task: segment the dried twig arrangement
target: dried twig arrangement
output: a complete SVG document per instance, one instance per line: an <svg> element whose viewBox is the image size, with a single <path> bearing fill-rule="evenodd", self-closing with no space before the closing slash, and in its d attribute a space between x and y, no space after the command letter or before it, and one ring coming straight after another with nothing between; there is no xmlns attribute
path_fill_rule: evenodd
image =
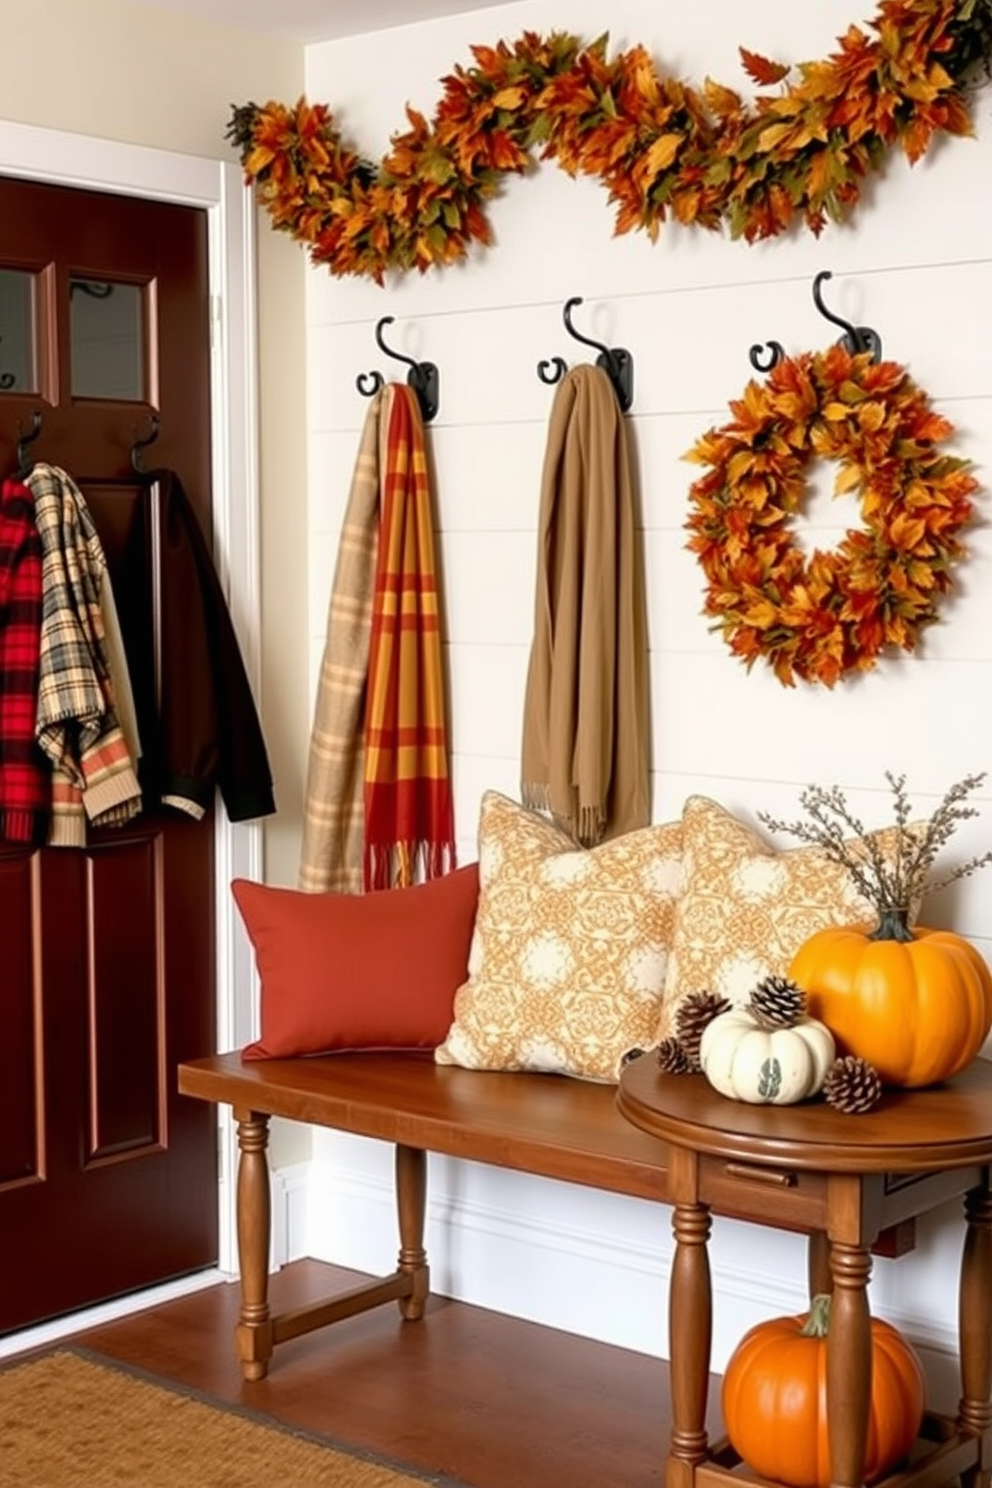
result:
<svg viewBox="0 0 992 1488"><path fill-rule="evenodd" d="M849 808L844 793L838 788L806 787L799 796L807 819L785 823L758 811L758 818L770 831L788 833L804 843L819 846L830 859L847 870L862 896L876 908L880 916L904 915L924 897L992 862L992 851L972 857L933 882L930 877L933 864L962 821L979 815L977 808L964 804L968 796L986 780L985 772L967 776L950 787L928 820L911 822L913 811L905 789L905 776L885 772L893 793L896 840L894 852L886 853L876 834L871 834Z"/></svg>

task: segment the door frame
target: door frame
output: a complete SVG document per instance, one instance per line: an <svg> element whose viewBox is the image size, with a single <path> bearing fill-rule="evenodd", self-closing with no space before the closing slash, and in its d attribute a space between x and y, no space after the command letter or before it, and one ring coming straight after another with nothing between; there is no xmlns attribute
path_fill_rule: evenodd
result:
<svg viewBox="0 0 992 1488"><path fill-rule="evenodd" d="M254 202L238 164L0 120L0 174L60 185L110 192L203 208L207 217L211 332L211 416L214 548L218 571L243 651L246 668L257 695L260 647L260 514L258 468L256 275ZM219 1050L240 1047L257 1036L257 976L247 939L241 932L228 886L234 877L262 878L262 829L259 822L231 824L219 800L215 814L215 888L217 1036ZM218 1110L219 1194L219 1268L236 1273L236 1135L229 1107Z"/></svg>

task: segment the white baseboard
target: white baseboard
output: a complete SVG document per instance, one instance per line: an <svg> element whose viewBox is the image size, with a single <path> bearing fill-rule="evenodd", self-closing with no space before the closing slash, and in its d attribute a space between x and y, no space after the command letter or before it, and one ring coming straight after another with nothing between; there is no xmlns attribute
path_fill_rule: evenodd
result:
<svg viewBox="0 0 992 1488"><path fill-rule="evenodd" d="M432 1292L660 1358L667 1358L668 1283L673 1249L670 1207L432 1155L429 1160L426 1236ZM395 1267L398 1244L390 1147L322 1131L316 1138L305 1207L305 1228L292 1233L289 1253L383 1274ZM769 1317L802 1313L807 1306L805 1237L717 1218L710 1243L713 1301L712 1369L719 1374L746 1330ZM959 1395L956 1364L957 1274L948 1275L938 1219L917 1256L875 1263L872 1306L911 1339L921 1355L928 1381L931 1408L952 1413ZM919 1271L936 1267L950 1304L943 1307L932 1283L920 1282ZM945 1226L953 1251L960 1247L960 1218ZM930 1314L920 1311L921 1300L936 1307Z"/></svg>
<svg viewBox="0 0 992 1488"><path fill-rule="evenodd" d="M667 1294L672 1245L669 1207L431 1155L425 1240L435 1293L661 1358L667 1357ZM342 1148L342 1161L328 1160L329 1154L315 1153L308 1214L307 1255L378 1274L393 1269L398 1245L390 1153L370 1169L366 1142L356 1154L348 1151L349 1139L332 1134L331 1145ZM767 1294L745 1270L726 1287L721 1275L714 1274L714 1369L744 1329L767 1308ZM801 1264L798 1283L784 1310L802 1310Z"/></svg>

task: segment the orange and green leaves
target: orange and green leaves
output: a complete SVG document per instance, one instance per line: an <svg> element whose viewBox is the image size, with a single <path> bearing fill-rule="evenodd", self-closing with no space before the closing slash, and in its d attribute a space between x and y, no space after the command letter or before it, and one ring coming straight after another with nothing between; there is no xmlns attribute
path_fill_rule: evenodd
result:
<svg viewBox="0 0 992 1488"><path fill-rule="evenodd" d="M936 619L938 597L951 588L950 568L965 552L957 534L970 519L976 483L968 463L938 448L954 431L898 363L872 362L868 352L853 356L840 344L822 353L783 359L772 369L764 386L753 380L730 406L733 418L720 429L709 429L684 457L708 469L691 487L688 549L696 554L707 581L704 609L730 648L749 667L764 657L784 686L802 680L832 687L846 672L870 670L886 646L913 651L920 627ZM806 556L794 541L789 523L801 508L809 465L817 458L839 461L834 493L858 492L864 527L849 530L835 549Z"/></svg>
<svg viewBox="0 0 992 1488"><path fill-rule="evenodd" d="M818 235L828 220L841 220L858 204L863 182L896 147L915 163L939 135L972 133L963 80L992 49L984 8L973 0L882 0L867 32L852 24L828 58L791 67L739 48L745 74L761 91L749 105L733 89L707 79L699 89L660 74L642 45L609 59L605 34L587 45L571 34L525 32L514 42L472 48L474 66L457 68L442 81L442 96L432 120L407 108L408 129L391 137L390 149L378 166L344 146L329 108L300 99L293 109L273 102L234 107L227 132L276 227L290 233L336 275L365 275L383 283L386 273L452 263L492 236L482 205L497 193L504 175L529 170L536 155L571 174L597 177L607 189L618 234L638 229L654 238L668 219L753 242L781 234L799 222Z"/></svg>

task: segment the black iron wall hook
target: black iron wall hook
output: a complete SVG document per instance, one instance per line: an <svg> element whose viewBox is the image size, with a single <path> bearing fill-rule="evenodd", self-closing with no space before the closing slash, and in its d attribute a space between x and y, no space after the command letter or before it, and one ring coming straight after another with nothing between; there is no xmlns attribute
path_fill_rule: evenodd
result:
<svg viewBox="0 0 992 1488"><path fill-rule="evenodd" d="M870 351L873 362L881 361L882 352L881 338L872 328L865 326L855 326L828 309L823 302L821 284L832 277L832 271L820 271L815 277L812 289L812 296L817 309L826 319L842 328L845 333L841 338L841 343L853 355ZM783 346L777 341L771 340L763 344L753 344L749 351L749 360L756 370L763 373L768 372L785 357Z"/></svg>
<svg viewBox="0 0 992 1488"><path fill-rule="evenodd" d="M37 410L33 410L31 418L31 426L29 430L21 434L16 446L16 458L17 462L15 476L17 480L24 480L30 472L34 462L29 453L30 446L36 441L40 434L42 426L42 414Z"/></svg>
<svg viewBox="0 0 992 1488"><path fill-rule="evenodd" d="M424 423L430 422L436 415L439 405L439 371L436 365L430 361L419 362L393 349L385 343L382 333L384 327L394 322L395 316L383 316L375 327L375 339L379 347L386 355L407 365L409 369L406 381L417 397ZM371 396L383 386L385 380L378 371L358 374L355 384L363 396Z"/></svg>
<svg viewBox="0 0 992 1488"><path fill-rule="evenodd" d="M814 302L819 312L828 320L842 328L845 333L840 341L853 356L867 351L871 353L873 362L878 362L881 358L881 339L872 328L865 326L855 326L832 312L824 305L820 289L822 282L833 277L831 271L822 271L815 276L812 292Z"/></svg>
<svg viewBox="0 0 992 1488"><path fill-rule="evenodd" d="M145 474L143 451L157 440L160 429L160 416L153 411L150 415L150 432L143 437L136 437L130 451L130 459L133 470L140 474Z"/></svg>
<svg viewBox="0 0 992 1488"><path fill-rule="evenodd" d="M779 363L785 356L784 347L777 341L772 340L765 343L752 345L749 351L749 359L753 367L759 372L766 373Z"/></svg>
<svg viewBox="0 0 992 1488"><path fill-rule="evenodd" d="M595 363L606 372L614 388L621 410L628 413L633 401L633 359L625 348L611 348L576 330L570 316L573 308L583 303L582 297L577 296L569 299L563 309L563 319L566 329L573 338L596 349L600 353ZM567 372L567 364L560 356L552 359L541 359L536 370L541 381L550 384L558 382Z"/></svg>

